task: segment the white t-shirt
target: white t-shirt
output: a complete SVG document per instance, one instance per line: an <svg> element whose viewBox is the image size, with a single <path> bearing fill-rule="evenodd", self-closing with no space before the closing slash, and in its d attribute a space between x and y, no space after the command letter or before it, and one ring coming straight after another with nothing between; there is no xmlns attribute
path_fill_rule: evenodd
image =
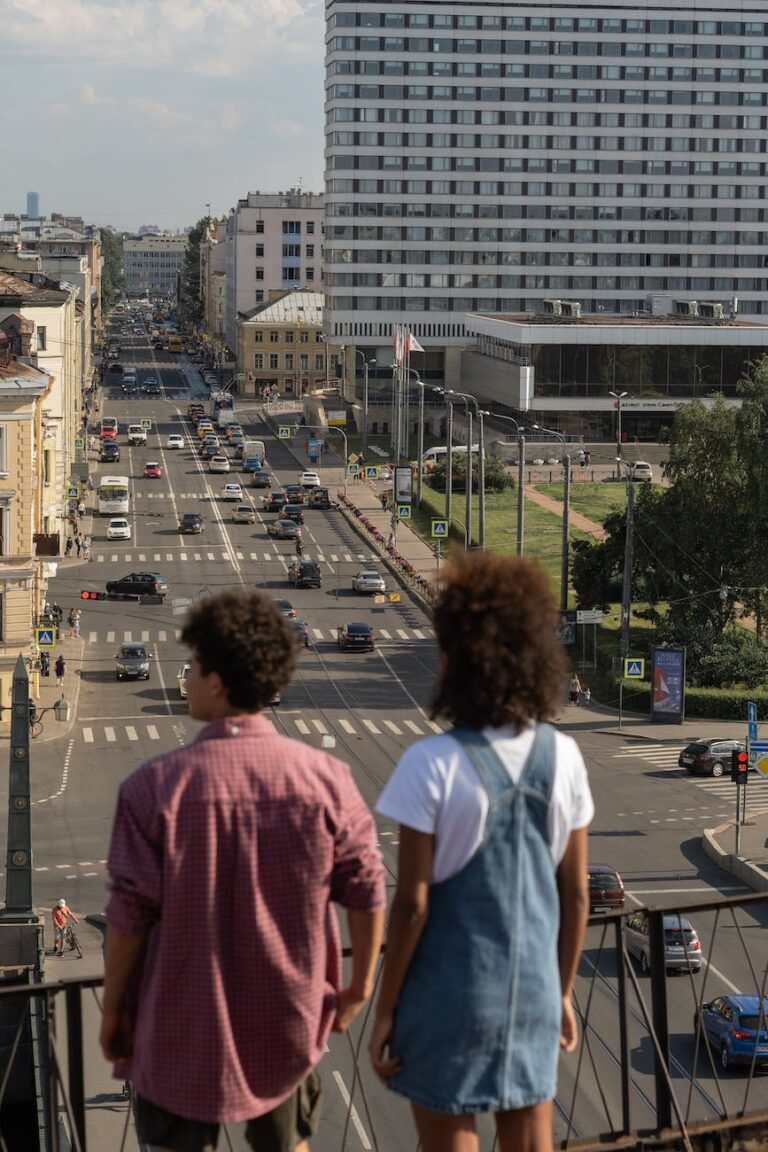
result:
<svg viewBox="0 0 768 1152"><path fill-rule="evenodd" d="M375 806L378 813L412 829L435 836L432 882L441 882L456 874L466 866L482 842L489 805L487 793L474 767L459 742L446 733L417 742L405 751ZM562 860L571 830L588 826L594 814L594 805L581 752L572 738L556 730L555 735L555 770L547 824L550 847L555 868ZM535 725L529 725L518 733L511 727L483 729L483 734L502 761L514 783L518 780L533 743Z"/></svg>

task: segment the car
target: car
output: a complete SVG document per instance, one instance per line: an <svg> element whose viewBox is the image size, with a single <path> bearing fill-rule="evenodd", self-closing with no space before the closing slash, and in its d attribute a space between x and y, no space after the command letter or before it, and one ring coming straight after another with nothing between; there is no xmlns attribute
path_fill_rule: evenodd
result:
<svg viewBox="0 0 768 1152"><path fill-rule="evenodd" d="M233 435L228 437L228 441L231 447L234 448L237 455L237 450L243 448L245 442L243 433L239 432L235 432ZM239 456L242 460L242 451Z"/></svg>
<svg viewBox="0 0 768 1152"><path fill-rule="evenodd" d="M305 488L320 487L320 479L319 474L315 471L305 471L300 473L299 480L300 484Z"/></svg>
<svg viewBox="0 0 768 1152"><path fill-rule="evenodd" d="M202 440L206 433L214 433L214 428L213 423L208 419L203 419L197 422L197 431L198 437Z"/></svg>
<svg viewBox="0 0 768 1152"><path fill-rule="evenodd" d="M279 491L277 492L272 492L267 496L263 497L262 502L263 507L266 512L282 512L287 505L287 499L284 492Z"/></svg>
<svg viewBox="0 0 768 1152"><path fill-rule="evenodd" d="M145 464L143 472L144 478L162 478L162 468L158 461L150 461Z"/></svg>
<svg viewBox="0 0 768 1152"><path fill-rule="evenodd" d="M256 520L256 510L251 504L240 504L234 509L233 516L233 521L237 523L244 523L253 524Z"/></svg>
<svg viewBox="0 0 768 1152"><path fill-rule="evenodd" d="M330 509L332 505L329 492L326 487L321 487L317 488L312 488L307 490L306 504L310 507L325 509Z"/></svg>
<svg viewBox="0 0 768 1152"><path fill-rule="evenodd" d="M763 997L762 1002L758 996L736 993L722 995L709 1002L701 1004L693 1019L694 1032L698 1035L700 1026L703 1034L707 1037L715 1055L719 1057L721 1067L725 1070L736 1064L750 1065L754 1062L758 1066L768 1064L768 997Z"/></svg>
<svg viewBox="0 0 768 1152"><path fill-rule="evenodd" d="M183 534L198 534L202 532L204 526L202 516L198 513L188 512L181 515L178 526L178 531Z"/></svg>
<svg viewBox="0 0 768 1152"><path fill-rule="evenodd" d="M233 422L225 426L225 433L228 440L231 440L235 434L243 435L243 430L240 424Z"/></svg>
<svg viewBox="0 0 768 1152"><path fill-rule="evenodd" d="M653 478L653 470L650 463L643 461L636 461L628 465L628 471L631 478L634 481L652 482Z"/></svg>
<svg viewBox="0 0 768 1152"><path fill-rule="evenodd" d="M188 699L187 681L191 670L191 665L188 663L184 663L179 670L177 674L177 679L179 690L179 694L182 699Z"/></svg>
<svg viewBox="0 0 768 1152"><path fill-rule="evenodd" d="M177 434L172 434L168 436L166 444L167 449L183 449L185 446L184 436Z"/></svg>
<svg viewBox="0 0 768 1152"><path fill-rule="evenodd" d="M227 501L243 502L243 491L240 483L228 483L223 486L221 493L222 500Z"/></svg>
<svg viewBox="0 0 768 1152"><path fill-rule="evenodd" d="M283 508L281 512L282 518L289 519L295 523L300 525L304 524L305 520L303 509L300 507L288 505Z"/></svg>
<svg viewBox="0 0 768 1152"><path fill-rule="evenodd" d="M301 485L287 485L284 490L287 500L289 504L304 504L305 492Z"/></svg>
<svg viewBox="0 0 768 1152"><path fill-rule="evenodd" d="M371 569L363 569L356 574L352 579L352 587L354 591L362 593L385 593L385 583L383 577L378 571Z"/></svg>
<svg viewBox="0 0 768 1152"><path fill-rule="evenodd" d="M114 517L110 519L107 529L107 538L109 541L116 540L130 540L132 535L132 530L129 521L124 517Z"/></svg>
<svg viewBox="0 0 768 1152"><path fill-rule="evenodd" d="M131 446L146 445L147 441L147 430L140 424L130 424L127 429L127 437L128 441Z"/></svg>
<svg viewBox="0 0 768 1152"><path fill-rule="evenodd" d="M121 645L119 650L115 657L115 671L117 680L134 679L149 679L151 654L144 643L138 642L128 642Z"/></svg>
<svg viewBox="0 0 768 1152"><path fill-rule="evenodd" d="M205 406L199 402L189 402L187 409L187 417L191 419L198 417L202 418L205 413Z"/></svg>
<svg viewBox="0 0 768 1152"><path fill-rule="evenodd" d="M294 617L292 621L295 629L297 641L300 646L309 647L309 626L302 618Z"/></svg>
<svg viewBox="0 0 768 1152"><path fill-rule="evenodd" d="M665 914L663 918L664 946L664 960L667 971L686 971L699 972L702 964L701 944L698 935L688 919L677 914ZM639 961L642 972L646 974L650 971L650 960L651 956L649 930L649 918L646 909L639 909L628 917L624 926L624 935L627 951Z"/></svg>
<svg viewBox="0 0 768 1152"><path fill-rule="evenodd" d="M259 489L268 489L271 487L272 479L271 473L263 469L252 474L251 479L251 487Z"/></svg>
<svg viewBox="0 0 768 1152"><path fill-rule="evenodd" d="M124 382L122 386L122 391L124 395L134 395L138 394L138 384L134 381L132 382Z"/></svg>
<svg viewBox="0 0 768 1152"><path fill-rule="evenodd" d="M227 457L219 454L215 454L210 457L209 464L209 472L218 474L229 473L230 469L230 463Z"/></svg>
<svg viewBox="0 0 768 1152"><path fill-rule="evenodd" d="M115 424L106 425L102 424L100 431L100 438L102 441L110 439L116 439L118 435L118 426Z"/></svg>
<svg viewBox="0 0 768 1152"><path fill-rule="evenodd" d="M279 613L284 616L291 618L296 618L296 612L290 601L285 598L274 597L273 601Z"/></svg>
<svg viewBox="0 0 768 1152"><path fill-rule="evenodd" d="M113 581L107 582L105 591L109 594L141 597L145 595L154 595L162 597L168 592L168 582L161 574L141 572L139 573L132 573Z"/></svg>
<svg viewBox="0 0 768 1152"><path fill-rule="evenodd" d="M620 910L624 907L625 899L625 888L620 874L613 867L603 864L590 864L587 869L589 901L589 910L590 914L597 911Z"/></svg>
<svg viewBox="0 0 768 1152"><path fill-rule="evenodd" d="M288 570L288 578L296 588L321 588L321 575L320 566L317 561L297 559L290 564Z"/></svg>
<svg viewBox="0 0 768 1152"><path fill-rule="evenodd" d="M162 391L161 386L156 380L152 382L148 382L143 385L143 391L148 395L160 395Z"/></svg>
<svg viewBox="0 0 768 1152"><path fill-rule="evenodd" d="M155 350L162 351L164 346L162 339L157 338L153 342L153 347Z"/></svg>
<svg viewBox="0 0 768 1152"><path fill-rule="evenodd" d="M690 741L679 755L678 766L685 769L689 774L721 777L730 773L732 755L732 751L743 751L747 748L745 742L732 738L704 738Z"/></svg>
<svg viewBox="0 0 768 1152"><path fill-rule="evenodd" d="M107 440L102 441L100 448L99 456L100 462L106 462L112 463L120 461L120 447L116 440Z"/></svg>
<svg viewBox="0 0 768 1152"><path fill-rule="evenodd" d="M374 634L371 626L364 623L354 622L339 626L337 630L337 640L339 648L343 650L357 650L361 651L368 650L373 651L375 646Z"/></svg>
<svg viewBox="0 0 768 1152"><path fill-rule="evenodd" d="M294 539L299 538L301 534L299 526L292 520L283 518L266 522L266 529L268 536L284 539Z"/></svg>
<svg viewBox="0 0 768 1152"><path fill-rule="evenodd" d="M220 445L216 442L205 442L201 445L200 452L201 458L209 461L212 457L220 454Z"/></svg>

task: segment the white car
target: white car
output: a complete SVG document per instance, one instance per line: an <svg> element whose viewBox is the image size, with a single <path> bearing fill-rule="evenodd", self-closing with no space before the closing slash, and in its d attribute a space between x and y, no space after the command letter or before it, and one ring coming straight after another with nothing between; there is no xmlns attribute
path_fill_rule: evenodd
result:
<svg viewBox="0 0 768 1152"><path fill-rule="evenodd" d="M354 591L362 593L385 593L385 583L381 574L377 570L368 569L359 571L352 579L352 587Z"/></svg>
<svg viewBox="0 0 768 1152"><path fill-rule="evenodd" d="M188 695L187 688L187 679L190 673L190 669L191 667L189 663L184 663L177 674L177 678L179 687L179 693L182 699L186 699Z"/></svg>
<svg viewBox="0 0 768 1152"><path fill-rule="evenodd" d="M306 471L299 474L299 483L304 487L321 487L319 473L313 471Z"/></svg>
<svg viewBox="0 0 768 1152"><path fill-rule="evenodd" d="M184 436L177 434L172 434L168 436L166 446L169 449L183 449L185 446Z"/></svg>
<svg viewBox="0 0 768 1152"><path fill-rule="evenodd" d="M107 538L109 541L118 540L130 540L132 536L132 530L129 521L124 517L113 517L110 521L107 530Z"/></svg>
<svg viewBox="0 0 768 1152"><path fill-rule="evenodd" d="M244 497L242 488L239 483L226 483L222 489L221 496L224 501L235 501L239 503L243 501Z"/></svg>
<svg viewBox="0 0 768 1152"><path fill-rule="evenodd" d="M651 465L647 462L642 461L638 461L629 465L630 476L633 481L653 482L653 470Z"/></svg>
<svg viewBox="0 0 768 1152"><path fill-rule="evenodd" d="M256 519L256 512L254 507L249 504L241 504L235 509L233 515L233 521L237 523L255 523Z"/></svg>
<svg viewBox="0 0 768 1152"><path fill-rule="evenodd" d="M209 471L212 473L229 473L230 469L230 463L227 457L222 455L213 455L209 461Z"/></svg>

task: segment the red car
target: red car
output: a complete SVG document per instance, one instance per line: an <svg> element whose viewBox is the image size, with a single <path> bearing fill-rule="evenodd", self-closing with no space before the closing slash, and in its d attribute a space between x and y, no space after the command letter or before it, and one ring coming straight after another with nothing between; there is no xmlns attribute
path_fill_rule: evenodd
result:
<svg viewBox="0 0 768 1152"><path fill-rule="evenodd" d="M612 867L602 864L588 864L589 912L593 913L597 911L620 910L624 907L625 899L625 891L622 879L618 872Z"/></svg>
<svg viewBox="0 0 768 1152"><path fill-rule="evenodd" d="M145 465L143 474L145 478L162 478L162 469L159 463L155 462L149 462Z"/></svg>
<svg viewBox="0 0 768 1152"><path fill-rule="evenodd" d="M111 439L113 440L117 438L117 429L113 426L108 426L100 428L100 439L103 440Z"/></svg>

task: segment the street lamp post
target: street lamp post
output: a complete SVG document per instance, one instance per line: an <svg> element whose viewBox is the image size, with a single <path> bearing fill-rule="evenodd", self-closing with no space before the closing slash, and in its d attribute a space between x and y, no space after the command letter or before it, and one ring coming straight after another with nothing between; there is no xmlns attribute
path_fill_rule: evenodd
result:
<svg viewBox="0 0 768 1152"><path fill-rule="evenodd" d="M369 368L370 364L377 364L375 359L368 361L363 351L359 349L355 349L356 355L362 357L364 373L363 414L361 433L362 447L363 453L367 452L368 444L368 403L369 381Z"/></svg>
<svg viewBox="0 0 768 1152"><path fill-rule="evenodd" d="M625 391L619 392L610 391L609 395L613 397L616 401L617 415L617 431L616 436L617 458L617 478L621 479L622 449L622 400L629 394Z"/></svg>
<svg viewBox="0 0 768 1152"><path fill-rule="evenodd" d="M486 410L481 412L482 416L494 419L507 420L515 425L517 433L518 455L517 528L516 554L522 557L524 550L524 483L525 445L524 430L518 421L510 416L491 412Z"/></svg>
<svg viewBox="0 0 768 1152"><path fill-rule="evenodd" d="M465 402L467 425L467 449L466 516L465 527L467 542L467 547L471 547L471 508L472 486L472 416L468 404L474 404L478 422L478 543L481 548L485 548L485 459L483 414L476 398L472 395L449 389L446 394L457 396Z"/></svg>
<svg viewBox="0 0 768 1152"><path fill-rule="evenodd" d="M343 488L345 497L347 493L347 466L349 453L348 452L348 441L347 436L343 429L333 426L309 425L305 424L300 426L303 430L310 431L322 431L326 433L338 432L342 437L344 442L343 467Z"/></svg>
<svg viewBox="0 0 768 1152"><path fill-rule="evenodd" d="M537 424L532 424L533 428L546 434L555 436L559 439L563 447L563 514L562 537L561 574L561 611L565 612L568 607L569 566L570 486L571 459L566 450L566 440L564 435L554 430L546 428Z"/></svg>

